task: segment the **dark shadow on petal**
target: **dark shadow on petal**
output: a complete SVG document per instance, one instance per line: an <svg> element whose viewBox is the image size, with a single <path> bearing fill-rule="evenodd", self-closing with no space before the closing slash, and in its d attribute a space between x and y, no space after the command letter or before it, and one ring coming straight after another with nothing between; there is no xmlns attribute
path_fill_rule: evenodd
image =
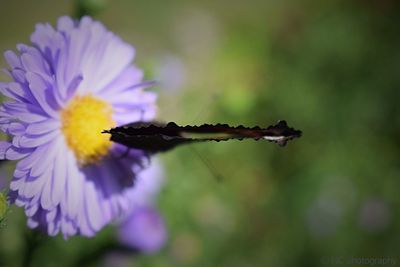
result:
<svg viewBox="0 0 400 267"><path fill-rule="evenodd" d="M143 151L135 149L129 149L124 146L117 144L115 144L109 154L100 161L100 162L83 167L82 170L88 180L93 182L98 190L100 191L102 196L107 199L112 197L114 194L118 196L127 189L131 188L134 186L136 178L139 172L148 167L150 162L149 156Z"/></svg>

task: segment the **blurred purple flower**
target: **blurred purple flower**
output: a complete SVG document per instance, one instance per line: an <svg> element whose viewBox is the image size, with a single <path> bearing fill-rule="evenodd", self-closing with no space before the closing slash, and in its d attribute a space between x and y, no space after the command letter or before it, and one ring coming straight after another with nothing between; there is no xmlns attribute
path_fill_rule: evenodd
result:
<svg viewBox="0 0 400 267"><path fill-rule="evenodd" d="M134 57L134 48L106 29L101 23L86 17L77 22L68 17L60 17L55 30L50 24L38 24L35 31L31 36L32 46L17 44L18 54L11 51L5 52L5 57L10 67L8 74L14 81L7 83L0 83L0 92L11 99L0 107L0 129L12 137L12 142L0 142L0 159L18 160L13 179L10 185L10 198L16 205L25 207L29 227L43 229L50 235L55 235L61 231L65 238L77 234L91 237L105 225L131 208L136 198L135 193L135 179L148 161L146 156L142 151L134 150L127 151L124 147L110 143L108 135L101 134L101 130L139 120L151 120L155 114L155 93L142 91L149 83L142 82L143 72L131 63Z"/></svg>
<svg viewBox="0 0 400 267"><path fill-rule="evenodd" d="M118 237L121 243L145 253L153 253L161 249L167 238L167 233L163 218L157 211L156 209L150 206L143 206L133 210L133 211L121 224L118 230Z"/></svg>
<svg viewBox="0 0 400 267"><path fill-rule="evenodd" d="M115 251L111 251L113 252L108 252L104 257L104 258L103 262L98 266L105 267L120 267L135 266L134 260L130 257L131 255L130 256L131 252L128 256L126 253Z"/></svg>
<svg viewBox="0 0 400 267"><path fill-rule="evenodd" d="M130 209L129 208L123 217L125 217L133 210L137 207L145 205L152 205L164 183L164 178L162 169L161 164L158 160L154 159L152 163L149 167L142 170L138 175L137 181L135 185L135 189L132 193L130 199L136 205L132 205Z"/></svg>
<svg viewBox="0 0 400 267"><path fill-rule="evenodd" d="M171 55L166 55L168 56L164 56L160 63L156 67L156 71L155 76L160 85L164 88L170 92L176 92L181 89L185 82L187 76L185 66L183 62L179 57Z"/></svg>
<svg viewBox="0 0 400 267"><path fill-rule="evenodd" d="M336 232L337 228L341 221L343 216L343 208L341 205L341 203L334 198L330 198L322 196L315 201L308 209L306 213L306 222L310 232L314 237L321 238L328 237Z"/></svg>
<svg viewBox="0 0 400 267"><path fill-rule="evenodd" d="M366 230L370 232L377 232L383 230L387 227L391 220L392 216L391 211L388 204L382 199L378 198L372 198L365 201L362 206L360 210L359 221L360 225Z"/></svg>
<svg viewBox="0 0 400 267"><path fill-rule="evenodd" d="M163 177L159 162L155 161L150 167L142 171L139 175L140 177L144 176L136 186L134 201L138 206L134 206L130 212L124 217L120 223L118 230L118 238L120 242L129 247L147 253L152 253L160 250L167 238L167 231L162 217L153 206L153 202L163 183Z"/></svg>

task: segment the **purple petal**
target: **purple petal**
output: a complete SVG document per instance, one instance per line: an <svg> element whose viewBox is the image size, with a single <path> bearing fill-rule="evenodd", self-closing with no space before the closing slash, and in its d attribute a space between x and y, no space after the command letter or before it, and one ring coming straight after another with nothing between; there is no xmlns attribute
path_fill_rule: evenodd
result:
<svg viewBox="0 0 400 267"><path fill-rule="evenodd" d="M59 130L56 130L51 132L40 135L23 135L19 141L19 144L21 147L30 148L41 146L51 141L55 138L61 134Z"/></svg>
<svg viewBox="0 0 400 267"><path fill-rule="evenodd" d="M152 104L156 102L157 96L155 93L142 91L136 90L138 91L129 91L111 96L107 100L115 106L119 106L119 105L123 106L140 107L141 107L147 104Z"/></svg>
<svg viewBox="0 0 400 267"><path fill-rule="evenodd" d="M68 151L66 164L68 164L68 179L66 179L65 198L61 203L63 208L64 203L64 212L71 218L75 218L80 210L83 210L78 206L82 205L83 191L84 188L82 175L77 166L77 163L75 158L71 151Z"/></svg>
<svg viewBox="0 0 400 267"><path fill-rule="evenodd" d="M17 179L24 177L29 174L27 173L30 171L24 170L15 169L14 172L13 177Z"/></svg>
<svg viewBox="0 0 400 267"><path fill-rule="evenodd" d="M102 212L100 208L95 186L92 182L86 182L85 187L85 202L86 206L85 207L88 220L91 227L94 231L97 231L104 225L102 216Z"/></svg>
<svg viewBox="0 0 400 267"><path fill-rule="evenodd" d="M21 61L24 69L28 72L32 72L42 76L49 76L51 75L50 71L49 66L40 53L37 49L33 49L27 53L22 54L21 57Z"/></svg>
<svg viewBox="0 0 400 267"><path fill-rule="evenodd" d="M19 160L25 157L27 157L31 152L32 154L32 149L21 148L13 147L15 146L10 146L9 149L7 149L5 156L6 159L9 160Z"/></svg>
<svg viewBox="0 0 400 267"><path fill-rule="evenodd" d="M80 85L77 92L80 93L96 92L103 89L106 85L113 81L120 73L120 72L126 68L133 58L134 54L133 48L129 45L125 43L119 38L105 29L103 25L97 22L93 22L87 18L82 18L80 25L80 29L71 32L71 44L69 52L71 65L67 71L70 77L76 75L76 65L80 66L84 80Z"/></svg>
<svg viewBox="0 0 400 267"><path fill-rule="evenodd" d="M51 198L53 203L57 205L59 204L63 196L63 191L65 188L67 178L70 179L67 176L67 165L64 160L64 155L66 148L67 147L60 147L57 151L58 153L54 160L53 177L57 178L54 180L53 189L51 193Z"/></svg>
<svg viewBox="0 0 400 267"><path fill-rule="evenodd" d="M26 129L26 133L30 135L39 135L53 131L60 128L61 126L61 122L58 120L54 120L50 119L45 121L29 124L28 127Z"/></svg>
<svg viewBox="0 0 400 267"><path fill-rule="evenodd" d="M57 22L57 29L62 32L67 33L70 31L75 27L74 22L70 17L66 16L63 16L59 18Z"/></svg>
<svg viewBox="0 0 400 267"><path fill-rule="evenodd" d="M20 84L24 84L26 81L25 76L25 72L23 70L19 69L13 69L10 73L15 82L19 83Z"/></svg>
<svg viewBox="0 0 400 267"><path fill-rule="evenodd" d="M24 124L16 122L15 122L8 124L7 133L10 135L20 135L24 134L26 129Z"/></svg>
<svg viewBox="0 0 400 267"><path fill-rule="evenodd" d="M25 184L25 178L27 177L22 177L24 178L17 179L13 179L10 183L10 189L14 191L18 191L23 188L23 187Z"/></svg>
<svg viewBox="0 0 400 267"><path fill-rule="evenodd" d="M53 179L55 179L52 174L52 169L48 168L42 175L43 175L43 179L45 179L44 185L42 191L40 198L40 204L43 209L50 210L54 208L55 208L56 205L53 202L51 198L52 182Z"/></svg>
<svg viewBox="0 0 400 267"><path fill-rule="evenodd" d="M63 142L61 137L55 139L49 144L49 148L47 152L45 157L44 157L38 162L34 165L32 167L30 171L30 175L34 177L37 177L42 174L45 170L49 168L53 168L53 166L56 154L60 151L61 143Z"/></svg>
<svg viewBox="0 0 400 267"><path fill-rule="evenodd" d="M54 99L54 95L53 94L51 85L46 82L41 76L32 72L27 72L26 77L30 88L33 95L41 107L48 115L54 118L58 118L58 112L56 111L58 108L57 104Z"/></svg>
<svg viewBox="0 0 400 267"><path fill-rule="evenodd" d="M6 141L0 141L0 160L4 160L5 158L6 151L11 147L11 143Z"/></svg>
<svg viewBox="0 0 400 267"><path fill-rule="evenodd" d="M1 81L0 86L0 92L7 97L16 100L22 100L23 102L23 98L18 95L18 92L13 92L9 87L9 83L2 83ZM19 84L16 85L19 86Z"/></svg>
<svg viewBox="0 0 400 267"><path fill-rule="evenodd" d="M46 217L46 221L49 223L53 222L55 220L58 213L58 209L56 208L54 209L53 209L47 212Z"/></svg>
<svg viewBox="0 0 400 267"><path fill-rule="evenodd" d="M40 194L42 192L43 186L48 178L45 173L42 173L40 176L36 177L29 177L25 182L25 186L24 191L19 192L19 194L25 196L23 197L31 198L35 196Z"/></svg>
<svg viewBox="0 0 400 267"><path fill-rule="evenodd" d="M22 67L20 59L13 51L9 50L4 53L4 56L8 64L9 64L11 68L20 68Z"/></svg>
<svg viewBox="0 0 400 267"><path fill-rule="evenodd" d="M78 74L78 75L74 77L67 87L67 96L68 98L76 91L80 84L83 80L83 76L80 74Z"/></svg>
<svg viewBox="0 0 400 267"><path fill-rule="evenodd" d="M46 154L51 148L48 142L46 145L40 146L32 151L27 157L17 163L16 168L17 169L22 171L25 170L30 170L34 164L35 164L46 155Z"/></svg>
<svg viewBox="0 0 400 267"><path fill-rule="evenodd" d="M48 117L44 115L40 114L42 113L41 109L40 109L33 105L24 103L10 102L6 102L2 104L7 113L13 114L14 117L24 122L29 123L39 122L47 119Z"/></svg>
<svg viewBox="0 0 400 267"><path fill-rule="evenodd" d="M39 23L41 24L37 24L35 28L35 32L31 35L31 42L36 45L44 52L46 47L51 47L53 38L56 33L52 26L48 24L43 24Z"/></svg>
<svg viewBox="0 0 400 267"><path fill-rule="evenodd" d="M28 217L32 217L37 212L39 207L38 203L35 203L28 205L26 208L25 212Z"/></svg>
<svg viewBox="0 0 400 267"><path fill-rule="evenodd" d="M133 86L138 84L142 82L143 76L143 71L135 66L129 66L118 75L120 76L117 77L103 89L99 91L99 95L101 95L106 98L109 96L113 95L125 90L129 90Z"/></svg>
<svg viewBox="0 0 400 267"><path fill-rule="evenodd" d="M39 222L34 220L30 218L29 217L27 224L29 228L33 229L38 227L39 223Z"/></svg>

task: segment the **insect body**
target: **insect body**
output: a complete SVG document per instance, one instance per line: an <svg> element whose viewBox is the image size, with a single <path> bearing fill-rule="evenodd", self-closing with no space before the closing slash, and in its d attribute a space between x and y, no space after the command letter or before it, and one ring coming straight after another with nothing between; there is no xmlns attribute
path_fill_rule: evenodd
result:
<svg viewBox="0 0 400 267"><path fill-rule="evenodd" d="M289 127L285 121L278 121L277 125L273 125L266 128L261 128L257 126L252 128L241 126L233 127L226 124L217 124L215 125L205 124L198 126L180 126L173 122L165 124L154 122L138 122L115 128L103 131L103 133L111 134L111 141L119 143L131 148L141 149L153 153L162 152L170 150L180 145L198 142L215 141L225 141L234 139L238 140L249 139L260 140L262 139L274 142L281 146L285 146L288 140L301 137L302 132Z"/></svg>

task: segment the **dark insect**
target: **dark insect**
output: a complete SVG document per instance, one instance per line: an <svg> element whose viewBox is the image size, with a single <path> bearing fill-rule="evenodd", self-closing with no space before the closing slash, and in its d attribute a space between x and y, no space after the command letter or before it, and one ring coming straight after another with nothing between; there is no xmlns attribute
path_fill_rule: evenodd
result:
<svg viewBox="0 0 400 267"><path fill-rule="evenodd" d="M198 126L180 126L173 122L165 124L154 122L138 122L118 127L108 130L104 130L103 133L111 134L110 140L128 147L138 149L144 150L150 153L164 152L172 149L180 145L198 142L215 141L217 142L230 140L234 139L239 140L247 139L262 140L267 140L276 143L281 146L285 146L289 140L300 137L302 132L289 127L286 122L282 120L275 125L270 126L266 128L261 128L257 126L252 128L241 126L233 127L226 124L217 124L215 125L205 124Z"/></svg>

